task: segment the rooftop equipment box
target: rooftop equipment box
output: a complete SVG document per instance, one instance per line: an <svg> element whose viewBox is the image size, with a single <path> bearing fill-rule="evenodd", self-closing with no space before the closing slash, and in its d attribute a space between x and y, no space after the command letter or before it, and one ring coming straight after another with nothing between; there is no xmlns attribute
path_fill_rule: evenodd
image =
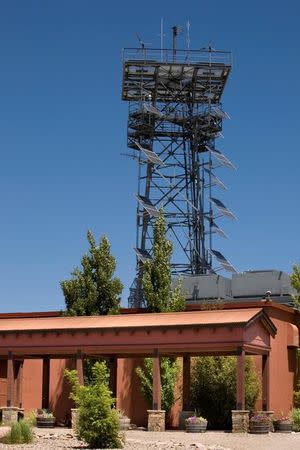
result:
<svg viewBox="0 0 300 450"><path fill-rule="evenodd" d="M259 271L249 271L232 275L232 297L264 297L267 292L270 291L272 296L279 296L290 295L294 293L292 286L291 288L290 278L288 274L284 272L275 270L263 270Z"/></svg>
<svg viewBox="0 0 300 450"><path fill-rule="evenodd" d="M184 294L186 300L191 301L195 301L203 299L225 299L231 296L231 280L219 275L214 274L210 275L204 275L186 276L182 277L182 287Z"/></svg>

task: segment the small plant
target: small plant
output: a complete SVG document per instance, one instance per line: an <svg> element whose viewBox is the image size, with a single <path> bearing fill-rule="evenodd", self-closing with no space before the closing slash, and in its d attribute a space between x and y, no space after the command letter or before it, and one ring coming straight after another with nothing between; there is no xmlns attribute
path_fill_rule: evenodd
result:
<svg viewBox="0 0 300 450"><path fill-rule="evenodd" d="M37 417L40 418L46 419L53 418L54 418L54 416L52 412L50 411L52 410L46 409L39 409L37 413Z"/></svg>
<svg viewBox="0 0 300 450"><path fill-rule="evenodd" d="M292 411L293 429L293 431L295 431L299 432L300 430L300 408L294 408Z"/></svg>
<svg viewBox="0 0 300 450"><path fill-rule="evenodd" d="M22 443L31 443L33 440L33 435L32 430L30 425L27 421L23 420L22 419L19 423L22 439Z"/></svg>
<svg viewBox="0 0 300 450"><path fill-rule="evenodd" d="M262 414L254 414L254 415L250 417L250 423L259 423L270 424L271 422L271 420L269 416Z"/></svg>
<svg viewBox="0 0 300 450"><path fill-rule="evenodd" d="M281 411L280 415L275 417L273 420L275 422L290 422L292 420L291 417L291 413L290 413L286 415L283 414L283 411Z"/></svg>
<svg viewBox="0 0 300 450"><path fill-rule="evenodd" d="M35 410L32 410L28 411L26 415L26 419L25 419L26 421L31 427L36 426L36 415Z"/></svg>
<svg viewBox="0 0 300 450"><path fill-rule="evenodd" d="M22 421L12 423L10 433L2 439L2 442L6 444L27 444L32 442L33 440L33 434L29 423L25 420L20 420Z"/></svg>
<svg viewBox="0 0 300 450"><path fill-rule="evenodd" d="M108 386L108 381L109 375L105 362L96 362L92 368L92 383L86 387L79 384L77 373L75 370L66 370L65 374L72 387L72 392L70 396L75 402L79 410L78 426L76 430L77 436L88 444L90 448L122 448L123 444L122 439L119 433L119 419L118 412L113 408L115 400L113 399Z"/></svg>
<svg viewBox="0 0 300 450"><path fill-rule="evenodd" d="M205 417L198 416L194 415L196 416L189 417L186 419L185 420L186 424L207 424L207 419L203 418Z"/></svg>

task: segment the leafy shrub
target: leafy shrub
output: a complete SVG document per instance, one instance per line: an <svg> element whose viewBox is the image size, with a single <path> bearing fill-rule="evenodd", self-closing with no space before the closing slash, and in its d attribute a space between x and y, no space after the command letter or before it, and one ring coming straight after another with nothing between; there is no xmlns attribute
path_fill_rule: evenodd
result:
<svg viewBox="0 0 300 450"><path fill-rule="evenodd" d="M33 410L29 410L31 411L28 411L26 415L26 419L25 419L27 423L28 423L30 427L36 426L36 412Z"/></svg>
<svg viewBox="0 0 300 450"><path fill-rule="evenodd" d="M299 432L300 430L300 408L294 408L292 411L293 429L295 431Z"/></svg>
<svg viewBox="0 0 300 450"><path fill-rule="evenodd" d="M232 424L231 421L231 410L236 408L236 358L232 356L222 356L214 357L210 356L208 357L198 357L192 359L191 382L191 397L192 407L201 415L207 418L210 428L219 429L230 429ZM246 409L252 410L260 393L260 382L251 357L246 357L245 370L245 391Z"/></svg>
<svg viewBox="0 0 300 450"><path fill-rule="evenodd" d="M31 443L33 440L33 434L30 426L28 422L24 420L19 421L21 422L16 422L12 423L10 433L6 436L3 438L2 442L6 443L7 444L24 444Z"/></svg>
<svg viewBox="0 0 300 450"><path fill-rule="evenodd" d="M105 362L96 362L92 368L92 383L87 386L81 386L79 383L76 370L66 370L65 374L72 387L72 392L70 396L75 402L79 410L79 415L78 426L76 432L77 436L88 444L90 448L123 448L123 443L119 434L119 420L117 411L111 408L114 406L114 400L111 395L108 385L109 374Z"/></svg>
<svg viewBox="0 0 300 450"><path fill-rule="evenodd" d="M180 368L176 358L172 358L163 357L161 360L161 397L162 409L168 412L176 401L175 396L175 387ZM137 367L136 372L141 382L141 390L144 397L149 405L150 407L152 404L152 394L153 372L153 362L152 358L144 358L144 367Z"/></svg>
<svg viewBox="0 0 300 450"><path fill-rule="evenodd" d="M22 443L31 443L33 440L33 435L32 430L30 425L27 421L23 420L22 419L19 423L22 439Z"/></svg>

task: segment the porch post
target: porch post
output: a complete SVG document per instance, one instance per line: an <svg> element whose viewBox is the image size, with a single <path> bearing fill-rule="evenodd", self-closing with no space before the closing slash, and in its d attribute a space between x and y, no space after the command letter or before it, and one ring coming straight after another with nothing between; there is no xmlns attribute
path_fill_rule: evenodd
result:
<svg viewBox="0 0 300 450"><path fill-rule="evenodd" d="M78 349L76 355L76 368L78 376L79 383L82 385L84 384L83 365L83 358L82 353L80 349Z"/></svg>
<svg viewBox="0 0 300 450"><path fill-rule="evenodd" d="M14 406L15 400L14 391L15 387L14 372L14 360L12 351L9 351L7 358L7 406L1 408L2 412L2 425L8 425L18 420L18 413L19 407Z"/></svg>
<svg viewBox="0 0 300 450"><path fill-rule="evenodd" d="M245 350L241 347L237 349L237 369L236 390L236 410L245 410Z"/></svg>
<svg viewBox="0 0 300 450"><path fill-rule="evenodd" d="M13 407L14 405L14 366L13 355L11 351L8 352L7 367L7 407Z"/></svg>
<svg viewBox="0 0 300 450"><path fill-rule="evenodd" d="M153 395L152 410L148 410L148 431L165 431L165 411L161 410L161 384L160 363L159 350L156 348L153 353L153 380L152 393Z"/></svg>
<svg viewBox="0 0 300 450"><path fill-rule="evenodd" d="M155 349L153 355L153 401L152 406L153 410L161 410L161 383L160 364L160 360L159 356L158 349Z"/></svg>
<svg viewBox="0 0 300 450"><path fill-rule="evenodd" d="M116 398L117 392L117 357L115 356L111 358L110 357L109 364L110 373L109 382L109 387L112 392L114 398Z"/></svg>
<svg viewBox="0 0 300 450"><path fill-rule="evenodd" d="M48 356L47 356L43 358L42 383L42 408L44 409L48 409L49 407L49 403L50 373L50 360Z"/></svg>
<svg viewBox="0 0 300 450"><path fill-rule="evenodd" d="M237 350L237 360L236 383L236 410L232 410L232 433L243 433L248 432L249 424L249 411L245 410L245 351L243 347L239 347Z"/></svg>
<svg viewBox="0 0 300 450"><path fill-rule="evenodd" d="M269 354L265 354L267 355L262 355L262 410L265 411L269 411L270 406L269 403Z"/></svg>
<svg viewBox="0 0 300 450"><path fill-rule="evenodd" d="M183 387L183 410L187 412L190 408L190 356L188 355L184 355L183 358L183 381L182 379Z"/></svg>
<svg viewBox="0 0 300 450"><path fill-rule="evenodd" d="M190 400L190 355L186 353L183 357L183 362L182 385L182 410L179 414L179 422L178 427L181 431L186 429L186 424L185 420L189 417L193 416L195 414L194 411L191 411Z"/></svg>

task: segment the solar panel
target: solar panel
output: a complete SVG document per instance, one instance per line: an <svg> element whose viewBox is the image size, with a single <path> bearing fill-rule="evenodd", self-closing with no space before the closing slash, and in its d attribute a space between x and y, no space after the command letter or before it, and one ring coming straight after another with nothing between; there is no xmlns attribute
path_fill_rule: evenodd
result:
<svg viewBox="0 0 300 450"><path fill-rule="evenodd" d="M213 99L215 95L214 93L210 92L205 92L204 95L206 97L209 99Z"/></svg>
<svg viewBox="0 0 300 450"><path fill-rule="evenodd" d="M214 114L216 116L223 119L230 119L229 115L224 111L221 108L214 106L210 108L212 109L211 110Z"/></svg>
<svg viewBox="0 0 300 450"><path fill-rule="evenodd" d="M134 248L134 250L139 260L140 260L144 263L147 260L151 259L151 256L147 250L139 248Z"/></svg>
<svg viewBox="0 0 300 450"><path fill-rule="evenodd" d="M209 251L218 261L224 269L233 273L237 273L237 272L233 266L231 264L219 251L215 250L209 250Z"/></svg>
<svg viewBox="0 0 300 450"><path fill-rule="evenodd" d="M135 141L135 144L139 149L146 157L149 161L155 164L161 165L163 166L164 164L162 160L159 157L154 151L147 149L146 149L139 144L139 142Z"/></svg>
<svg viewBox="0 0 300 450"><path fill-rule="evenodd" d="M221 164L230 168L236 169L235 168L235 167L227 157L218 150L214 148L215 149L210 148L207 144L206 147L205 145L206 149L215 157L216 157Z"/></svg>
<svg viewBox="0 0 300 450"><path fill-rule="evenodd" d="M149 105L145 103L143 106L145 108L143 109L159 117L163 117L163 115L158 109L151 105Z"/></svg>
<svg viewBox="0 0 300 450"><path fill-rule="evenodd" d="M223 230L224 229L222 229L213 221L212 220L212 224L211 224L215 231L217 233L222 237L227 238L227 236Z"/></svg>
<svg viewBox="0 0 300 450"><path fill-rule="evenodd" d="M236 219L236 218L232 212L218 199L211 197L210 200L219 210L222 214L232 219Z"/></svg>
<svg viewBox="0 0 300 450"><path fill-rule="evenodd" d="M214 183L215 184L226 190L227 188L221 180L214 174L208 169L204 169L206 173L207 173L211 176L212 180Z"/></svg>
<svg viewBox="0 0 300 450"><path fill-rule="evenodd" d="M137 199L141 206L146 210L149 215L154 217L158 217L159 213L159 212L151 202L150 200L143 196L137 195Z"/></svg>

